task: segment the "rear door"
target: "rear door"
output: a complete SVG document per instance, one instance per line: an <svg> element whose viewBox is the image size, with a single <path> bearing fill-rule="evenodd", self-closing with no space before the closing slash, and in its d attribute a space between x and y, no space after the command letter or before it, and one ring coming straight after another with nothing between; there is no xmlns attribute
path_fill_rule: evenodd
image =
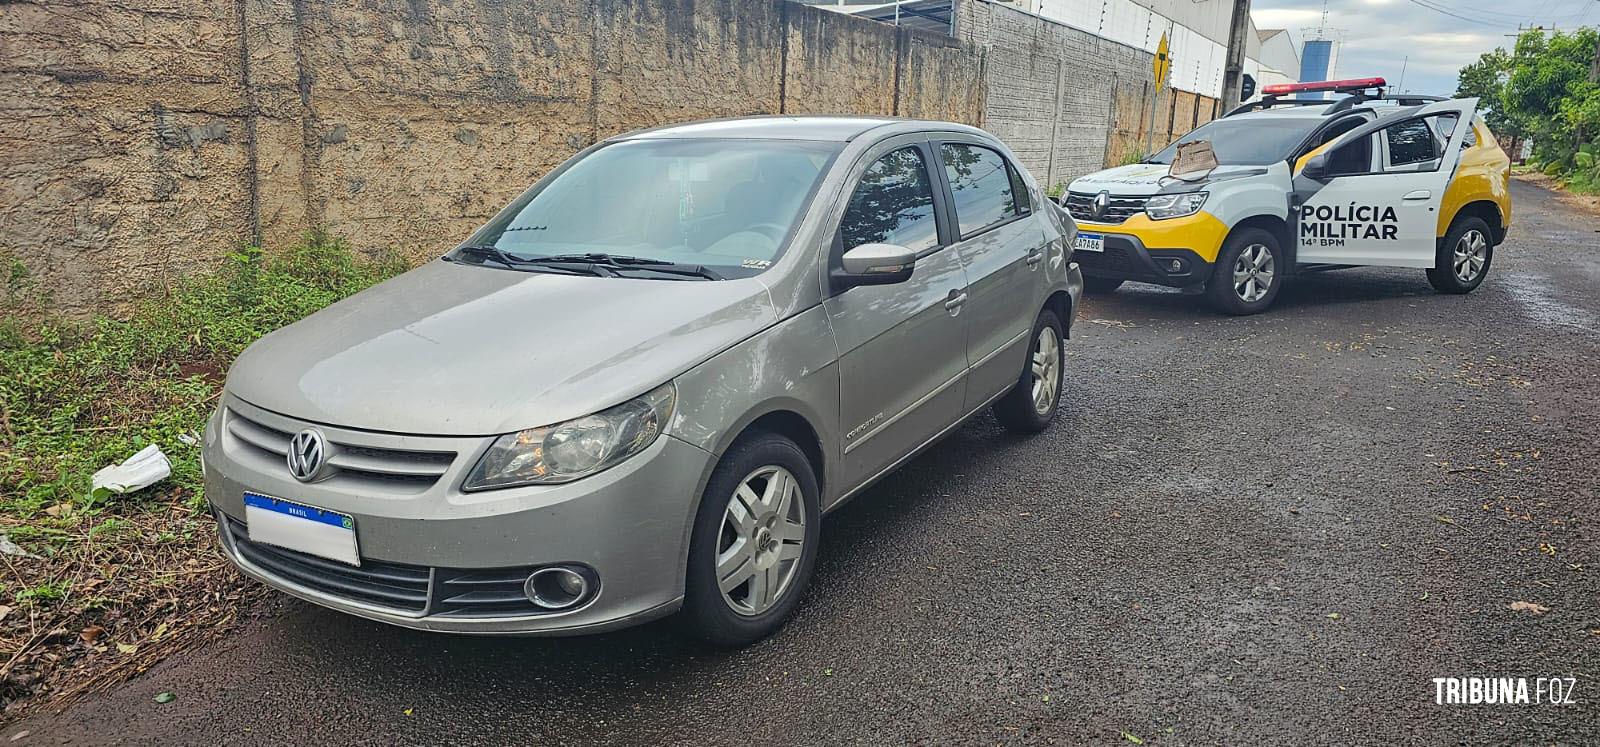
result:
<svg viewBox="0 0 1600 747"><path fill-rule="evenodd" d="M1306 177L1303 164L1295 173L1291 201L1292 229L1298 241L1297 262L1305 263L1429 268L1434 265L1439 210L1445 192L1458 166L1461 144L1468 132L1478 99L1458 99L1403 109L1349 132L1321 156L1326 172L1318 178Z"/></svg>
<svg viewBox="0 0 1600 747"><path fill-rule="evenodd" d="M968 281L965 315L969 318L966 356L970 363L965 410L974 410L1015 384L1023 371L1032 329L1046 284L1042 264L1046 254L1046 233L1034 217L1030 192L1016 167L991 143L965 135L948 135L935 144L950 209L948 215Z"/></svg>

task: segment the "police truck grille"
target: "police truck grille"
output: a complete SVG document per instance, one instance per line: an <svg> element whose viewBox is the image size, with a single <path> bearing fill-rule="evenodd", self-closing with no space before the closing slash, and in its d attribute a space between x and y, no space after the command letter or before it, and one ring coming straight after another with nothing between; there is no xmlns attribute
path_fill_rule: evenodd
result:
<svg viewBox="0 0 1600 747"><path fill-rule="evenodd" d="M1109 203L1101 217L1094 217L1094 201L1098 193L1068 192L1065 206L1074 220L1106 224L1120 224L1133 215L1143 211L1147 196L1116 195L1108 195Z"/></svg>

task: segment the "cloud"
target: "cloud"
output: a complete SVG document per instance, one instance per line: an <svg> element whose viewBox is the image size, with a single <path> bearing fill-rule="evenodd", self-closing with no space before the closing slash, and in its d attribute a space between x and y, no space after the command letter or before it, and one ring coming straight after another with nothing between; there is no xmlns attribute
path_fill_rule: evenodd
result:
<svg viewBox="0 0 1600 747"><path fill-rule="evenodd" d="M1328 0L1328 27L1342 42L1334 75L1341 77L1382 76L1398 87L1404 70L1404 88L1412 92L1445 95L1454 93L1459 69L1499 46L1510 46L1519 24L1570 27L1600 23L1600 3L1595 0L1542 0L1524 5L1486 0L1435 0L1429 4L1449 9L1449 15L1413 3L1394 0ZM1287 28L1298 43L1321 23L1323 0L1253 0L1252 15L1258 28Z"/></svg>

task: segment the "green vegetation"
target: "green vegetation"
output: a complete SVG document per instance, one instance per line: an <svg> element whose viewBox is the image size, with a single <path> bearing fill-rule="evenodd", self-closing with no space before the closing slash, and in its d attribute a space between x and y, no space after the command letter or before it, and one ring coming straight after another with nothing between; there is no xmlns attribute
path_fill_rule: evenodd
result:
<svg viewBox="0 0 1600 747"><path fill-rule="evenodd" d="M1126 166L1141 163L1150 155L1139 150L1133 150L1127 152L1122 155L1118 162L1117 166Z"/></svg>
<svg viewBox="0 0 1600 747"><path fill-rule="evenodd" d="M1461 69L1457 96L1479 96L1487 124L1499 135L1533 141L1533 160L1542 171L1565 181L1574 191L1600 192L1600 81L1596 81L1595 57L1600 35L1594 28L1581 28L1572 32L1526 31L1519 36L1511 52L1498 48Z"/></svg>
<svg viewBox="0 0 1600 747"><path fill-rule="evenodd" d="M0 689L8 699L49 693L66 698L100 678L128 677L167 653L227 626L239 600L252 593L218 556L212 523L205 513L199 462L199 435L218 398L224 374L234 357L258 337L407 268L397 256L362 257L339 240L319 231L287 251L268 253L252 248L233 253L214 271L192 277L134 304L124 316L75 319L50 313L47 292L18 259L0 253L0 397L0 535L15 543L0 565L0 661ZM91 491L91 474L101 467L120 462L150 443L158 444L172 462L173 476L143 491L122 495Z"/></svg>
<svg viewBox="0 0 1600 747"><path fill-rule="evenodd" d="M3 257L7 308L30 310L0 318L0 470L0 528L26 550L52 560L78 541L106 542L142 536L135 519L154 510L170 515L174 503L192 515L203 505L197 438L219 395L224 372L235 355L260 336L404 269L395 257L363 258L326 233L312 232L299 246L269 255L253 248L232 254L216 272L180 281L174 288L136 304L126 318L69 319L43 311L43 294L20 261ZM90 492L91 474L99 468L119 462L150 443L159 444L173 462L173 477L149 489L125 496ZM58 578L34 579L15 595L16 601L56 601L71 592Z"/></svg>

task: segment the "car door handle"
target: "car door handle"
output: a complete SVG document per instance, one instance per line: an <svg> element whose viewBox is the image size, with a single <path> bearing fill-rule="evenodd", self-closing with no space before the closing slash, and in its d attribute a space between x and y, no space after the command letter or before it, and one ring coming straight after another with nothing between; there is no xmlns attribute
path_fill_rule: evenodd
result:
<svg viewBox="0 0 1600 747"><path fill-rule="evenodd" d="M1031 266L1036 266L1044 259L1044 252L1041 248L1035 247L1025 256L1025 262Z"/></svg>
<svg viewBox="0 0 1600 747"><path fill-rule="evenodd" d="M1427 190L1415 190L1404 195L1402 199L1410 201L1423 200L1431 199L1431 191Z"/></svg>
<svg viewBox="0 0 1600 747"><path fill-rule="evenodd" d="M968 299L968 295L965 291L958 289L953 289L947 299L944 305L948 311L954 312L960 309Z"/></svg>

